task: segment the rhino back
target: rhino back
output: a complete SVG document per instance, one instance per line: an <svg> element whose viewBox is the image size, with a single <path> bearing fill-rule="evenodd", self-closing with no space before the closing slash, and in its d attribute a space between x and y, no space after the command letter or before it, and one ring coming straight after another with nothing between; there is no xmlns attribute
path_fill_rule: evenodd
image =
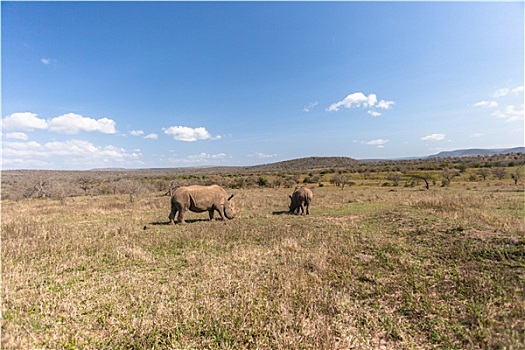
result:
<svg viewBox="0 0 525 350"><path fill-rule="evenodd" d="M215 185L209 186L192 185L178 188L173 195L175 201L186 207L194 207L195 209L208 210L214 206L224 205L226 198L226 192L219 186Z"/></svg>
<svg viewBox="0 0 525 350"><path fill-rule="evenodd" d="M295 190L292 196L293 199L295 204L299 204L306 201L310 202L313 198L313 192L309 189L305 187L302 187Z"/></svg>
<svg viewBox="0 0 525 350"><path fill-rule="evenodd" d="M307 201L311 201L313 198L313 194L312 190L311 190L308 188L303 188L305 189L306 197L309 200Z"/></svg>

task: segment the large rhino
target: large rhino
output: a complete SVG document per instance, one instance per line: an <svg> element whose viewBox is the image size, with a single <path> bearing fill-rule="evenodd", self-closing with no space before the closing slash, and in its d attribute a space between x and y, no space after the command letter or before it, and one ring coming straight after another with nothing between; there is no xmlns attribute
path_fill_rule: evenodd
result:
<svg viewBox="0 0 525 350"><path fill-rule="evenodd" d="M233 205L231 201L233 194L228 197L225 190L221 187L217 185L205 186L194 185L176 188L171 198L171 211L169 215L170 224L174 224L174 219L177 212L179 212L178 217L178 221L183 224L185 223L184 216L185 211L189 210L198 213L208 211L210 220L213 220L214 214L216 210L224 221L225 218L233 219L235 214Z"/></svg>
<svg viewBox="0 0 525 350"><path fill-rule="evenodd" d="M305 211L303 207L306 207L306 215L309 215L309 208L310 204L313 199L313 192L309 189L305 187L301 187L294 190L293 194L289 196L291 202L289 208L290 213L299 213L299 209L303 215Z"/></svg>

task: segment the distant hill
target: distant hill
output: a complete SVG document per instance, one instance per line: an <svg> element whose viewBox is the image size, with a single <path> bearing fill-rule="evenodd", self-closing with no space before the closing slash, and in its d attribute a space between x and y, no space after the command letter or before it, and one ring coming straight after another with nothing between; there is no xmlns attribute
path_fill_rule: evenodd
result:
<svg viewBox="0 0 525 350"><path fill-rule="evenodd" d="M347 157L308 157L272 163L260 165L244 167L237 167L247 171L259 172L270 171L303 170L350 167L365 163L369 163L389 161L395 162L396 160L382 159L366 160L362 159L358 160ZM466 157L485 156L514 153L525 153L525 147L516 147L507 149L469 149L441 152L435 155L424 157L417 157L402 159L397 161L423 159L458 157ZM235 167L229 168L234 169Z"/></svg>
<svg viewBox="0 0 525 350"><path fill-rule="evenodd" d="M514 147L516 148L504 149L467 149L441 152L435 155L430 156L427 158L443 158L456 157L479 156L486 156L502 154L515 153L525 153L525 147Z"/></svg>
<svg viewBox="0 0 525 350"><path fill-rule="evenodd" d="M397 162L417 160L419 159L424 160L440 158L487 156L512 153L525 153L525 147L516 147L507 149L467 149L441 152L435 155L424 157L414 157L399 159L361 159L357 160L349 157L308 157L289 160L259 165L241 166L218 166L196 167L170 168L130 169L113 168L93 169L95 171L126 172L130 171L137 172L167 172L176 170L178 174L206 174L213 173L217 174L234 173L256 173L261 172L300 171L320 169L341 168L349 168L365 164L370 164L384 162Z"/></svg>
<svg viewBox="0 0 525 350"><path fill-rule="evenodd" d="M337 167L348 167L356 165L360 161L347 157L305 157L307 158L302 158L290 160L267 164L252 166L248 167L251 171L272 171L298 170L313 169Z"/></svg>

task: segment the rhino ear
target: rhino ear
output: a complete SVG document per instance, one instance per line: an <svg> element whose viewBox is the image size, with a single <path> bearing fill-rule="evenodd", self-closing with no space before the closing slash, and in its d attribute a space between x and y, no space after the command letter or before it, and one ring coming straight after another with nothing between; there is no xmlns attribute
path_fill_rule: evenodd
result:
<svg viewBox="0 0 525 350"><path fill-rule="evenodd" d="M230 195L230 197L228 199L229 202L234 196L234 194Z"/></svg>

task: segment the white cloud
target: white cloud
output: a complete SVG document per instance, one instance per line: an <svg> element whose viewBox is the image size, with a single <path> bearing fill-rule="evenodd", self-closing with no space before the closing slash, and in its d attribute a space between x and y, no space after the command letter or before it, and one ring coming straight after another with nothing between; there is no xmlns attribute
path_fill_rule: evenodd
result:
<svg viewBox="0 0 525 350"><path fill-rule="evenodd" d="M200 163L209 160L213 160L222 159L226 158L226 154L222 153L216 154L212 154L204 153L204 152L197 155L191 155L185 158L187 160L194 163Z"/></svg>
<svg viewBox="0 0 525 350"><path fill-rule="evenodd" d="M478 138L486 135L482 133L475 133L469 136L472 138Z"/></svg>
<svg viewBox="0 0 525 350"><path fill-rule="evenodd" d="M67 134L75 134L81 131L97 131L111 134L116 133L115 127L116 123L112 120L107 118L102 118L97 120L72 113L65 114L48 120L38 118L36 113L24 112L22 113L13 113L2 120L2 126L5 130L16 131L33 131L37 129Z"/></svg>
<svg viewBox="0 0 525 350"><path fill-rule="evenodd" d="M367 96L361 92L357 92L348 95L341 101L334 103L328 107L328 111L339 111L340 107L347 108L356 108L373 106L377 101L377 97L374 93Z"/></svg>
<svg viewBox="0 0 525 350"><path fill-rule="evenodd" d="M496 98L504 97L510 94L511 93L516 94L523 93L525 89L525 87L523 86L518 86L514 88L502 88L498 89L493 93L493 97Z"/></svg>
<svg viewBox="0 0 525 350"><path fill-rule="evenodd" d="M172 158L168 159L169 162L187 165L209 165L214 164L221 163L222 160L227 158L226 153L210 154L203 152L195 155L190 155L186 157L182 158Z"/></svg>
<svg viewBox="0 0 525 350"><path fill-rule="evenodd" d="M507 122L522 121L524 118L524 105L516 107L516 105L512 104L518 102L519 95L522 95L525 90L525 86L517 86L513 88L506 87L498 89L491 96L499 101L480 101L474 104L475 107L490 108L499 108L492 113L494 117L505 120ZM500 107L500 105L506 105L506 107ZM523 100L521 97L521 103Z"/></svg>
<svg viewBox="0 0 525 350"><path fill-rule="evenodd" d="M517 87L513 89L512 88L512 92L516 94L523 93L525 90L525 86L519 86Z"/></svg>
<svg viewBox="0 0 525 350"><path fill-rule="evenodd" d="M305 112L309 112L318 105L318 102L314 102L310 103L303 108L304 113Z"/></svg>
<svg viewBox="0 0 525 350"><path fill-rule="evenodd" d="M142 130L132 130L128 133L133 136L143 136L144 140L145 139L158 139L158 135L154 133L151 133L144 136L145 132Z"/></svg>
<svg viewBox="0 0 525 350"><path fill-rule="evenodd" d="M6 142L8 141L2 143L2 153L3 157L26 158L36 156L46 156L41 144L34 141L28 142Z"/></svg>
<svg viewBox="0 0 525 350"><path fill-rule="evenodd" d="M6 134L6 138L13 139L23 140L27 140L28 138L27 134L20 132L15 132L11 133L8 133Z"/></svg>
<svg viewBox="0 0 525 350"><path fill-rule="evenodd" d="M41 59L41 62L45 65L49 65L54 64L58 61L56 59L48 58L45 57Z"/></svg>
<svg viewBox="0 0 525 350"><path fill-rule="evenodd" d="M192 142L200 140L212 139L212 135L203 127L193 128L181 126L172 126L168 128L163 128L165 134L172 136L176 140L188 142ZM215 138L221 138L220 137Z"/></svg>
<svg viewBox="0 0 525 350"><path fill-rule="evenodd" d="M383 148L386 143L390 141L389 140L381 139L375 139L377 140L365 141L361 142L366 145L369 145L376 146L379 148Z"/></svg>
<svg viewBox="0 0 525 350"><path fill-rule="evenodd" d="M375 117L381 116L381 113L373 110L368 110L367 113L372 116Z"/></svg>
<svg viewBox="0 0 525 350"><path fill-rule="evenodd" d="M23 112L21 113L14 113L8 116L2 120L2 127L4 130L23 131L32 131L36 129L47 129L48 127L46 120L38 118L36 114L28 112Z"/></svg>
<svg viewBox="0 0 525 350"><path fill-rule="evenodd" d="M211 160L212 159L222 159L226 158L226 154L224 153L218 153L220 154L210 155Z"/></svg>
<svg viewBox="0 0 525 350"><path fill-rule="evenodd" d="M512 89L506 88L500 88L493 93L493 97L496 98L504 97L504 96L508 95L511 90Z"/></svg>
<svg viewBox="0 0 525 350"><path fill-rule="evenodd" d="M443 134L435 133L437 134L433 134L422 137L421 140L428 141L440 141L445 139L445 134Z"/></svg>
<svg viewBox="0 0 525 350"><path fill-rule="evenodd" d="M49 130L59 133L70 134L75 134L81 131L86 131L90 132L97 131L104 133L111 134L117 133L115 127L116 123L112 120L105 117L97 120L72 113L68 113L51 119L48 122Z"/></svg>
<svg viewBox="0 0 525 350"><path fill-rule="evenodd" d="M277 154L267 154L259 152L254 152L256 153L249 154L248 157L252 157L262 159L272 158L277 156Z"/></svg>
<svg viewBox="0 0 525 350"><path fill-rule="evenodd" d="M494 108L498 106L498 103L495 101L487 101L483 100L483 101L478 102L474 104L475 107L490 108Z"/></svg>
<svg viewBox="0 0 525 350"><path fill-rule="evenodd" d="M0 162L3 168L8 169L6 168L13 169L32 169L41 168L43 169L48 168L52 168L48 162L37 160L31 159L9 158L1 157Z"/></svg>
<svg viewBox="0 0 525 350"><path fill-rule="evenodd" d="M390 107L396 103L393 101L388 101L382 100L377 104L377 108L388 110L392 108Z"/></svg>
<svg viewBox="0 0 525 350"><path fill-rule="evenodd" d="M55 156L65 157L67 162L74 160L85 160L94 163L106 160L115 161L136 160L140 158L141 154L137 152L128 152L124 149L112 146L99 147L87 141L79 140L69 140L67 141L53 141L42 144L33 141L29 142L3 142L3 156L7 158L18 158L22 159L33 158L31 159L40 158L46 159Z"/></svg>
<svg viewBox="0 0 525 350"><path fill-rule="evenodd" d="M499 110L494 112L492 115L498 118L502 119L506 119L507 122L519 121L524 119L524 105L521 105L518 109L513 105L509 105L503 111Z"/></svg>
<svg viewBox="0 0 525 350"><path fill-rule="evenodd" d="M369 94L368 96L361 92L355 92L347 96L341 101L332 104L325 110L332 112L338 111L342 108L363 108L368 109L367 113L371 115L376 117L381 115L381 113L375 110L378 109L389 110L395 103L394 101L390 101L382 100L378 102L377 94Z"/></svg>

